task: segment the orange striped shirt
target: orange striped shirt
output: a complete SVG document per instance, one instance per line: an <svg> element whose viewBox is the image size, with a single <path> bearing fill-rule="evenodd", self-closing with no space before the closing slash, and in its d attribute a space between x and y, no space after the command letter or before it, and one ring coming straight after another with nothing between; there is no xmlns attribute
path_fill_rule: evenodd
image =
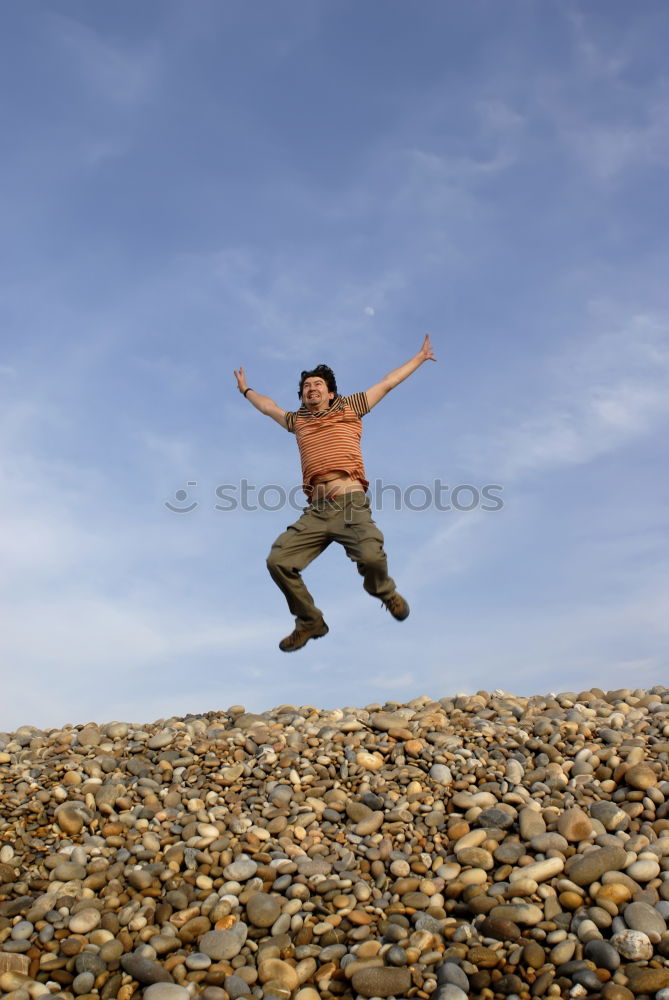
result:
<svg viewBox="0 0 669 1000"><path fill-rule="evenodd" d="M368 486L360 445L362 433L362 417L371 411L365 391L348 396L335 398L328 410L313 415L304 404L298 411L286 412L286 422L288 430L296 435L302 466L303 488L308 498L311 494L314 478L329 473L343 473L364 483L365 491Z"/></svg>

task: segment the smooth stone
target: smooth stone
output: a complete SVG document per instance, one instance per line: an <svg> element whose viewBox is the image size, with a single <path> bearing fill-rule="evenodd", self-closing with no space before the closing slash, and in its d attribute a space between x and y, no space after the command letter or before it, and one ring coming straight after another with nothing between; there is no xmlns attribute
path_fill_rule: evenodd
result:
<svg viewBox="0 0 669 1000"><path fill-rule="evenodd" d="M557 823L558 832L569 842L578 842L588 839L592 833L593 829L592 821L589 816L579 807L573 807L563 812L558 818Z"/></svg>
<svg viewBox="0 0 669 1000"><path fill-rule="evenodd" d="M551 831L532 838L530 842L530 846L533 851L545 854L552 850L558 851L563 854L566 854L569 846L567 841L559 832Z"/></svg>
<svg viewBox="0 0 669 1000"><path fill-rule="evenodd" d="M86 935L100 925L101 915L98 910L91 907L87 907L80 910L71 917L68 925L69 929L72 933Z"/></svg>
<svg viewBox="0 0 669 1000"><path fill-rule="evenodd" d="M95 726L83 728L77 735L77 740L80 745L85 747L98 746L101 739L101 731Z"/></svg>
<svg viewBox="0 0 669 1000"><path fill-rule="evenodd" d="M228 995L231 1000L237 1000L241 996L248 993L249 989L249 985L246 981L236 974L225 976L223 986Z"/></svg>
<svg viewBox="0 0 669 1000"><path fill-rule="evenodd" d="M429 772L429 775L432 780L443 786L448 786L452 784L453 778L451 770L447 765L437 763L432 766Z"/></svg>
<svg viewBox="0 0 669 1000"><path fill-rule="evenodd" d="M642 932L633 930L624 930L614 935L611 940L611 944L618 952L623 957L632 961L636 961L649 960L653 954L653 947L647 935Z"/></svg>
<svg viewBox="0 0 669 1000"><path fill-rule="evenodd" d="M240 953L246 941L248 933L248 926L242 922L237 922L230 929L212 930L205 933L199 941L199 950L215 961L223 961L232 959Z"/></svg>
<svg viewBox="0 0 669 1000"><path fill-rule="evenodd" d="M603 1000L634 1000L634 994L626 987L618 984L612 981L605 983L601 989Z"/></svg>
<svg viewBox="0 0 669 1000"><path fill-rule="evenodd" d="M369 719L369 724L372 728L381 732L389 732L393 729L403 729L406 725L406 720L403 716L380 712L372 714Z"/></svg>
<svg viewBox="0 0 669 1000"><path fill-rule="evenodd" d="M658 782L658 778L654 769L649 765L645 763L633 764L625 773L624 778L626 784L630 787L637 790L646 790L655 786Z"/></svg>
<svg viewBox="0 0 669 1000"><path fill-rule="evenodd" d="M594 939L587 942L584 947L584 956L595 964L597 968L605 969L610 972L614 972L620 967L620 956L616 948L607 941Z"/></svg>
<svg viewBox="0 0 669 1000"><path fill-rule="evenodd" d="M457 987L467 995L470 988L469 980L465 972L460 966L453 962L445 962L437 969L437 983L440 985L446 985L450 984Z"/></svg>
<svg viewBox="0 0 669 1000"><path fill-rule="evenodd" d="M258 975L261 983L266 983L274 981L281 983L287 990L291 992L297 989L300 984L296 968L289 963L278 958L269 958L258 963Z"/></svg>
<svg viewBox="0 0 669 1000"><path fill-rule="evenodd" d="M598 993L601 989L601 981L595 972L590 969L583 969L575 971L572 977L572 982L585 988L590 993Z"/></svg>
<svg viewBox="0 0 669 1000"><path fill-rule="evenodd" d="M106 963L117 961L123 953L123 944L117 940L108 940L100 947L99 958Z"/></svg>
<svg viewBox="0 0 669 1000"><path fill-rule="evenodd" d="M177 735L175 731L170 729L165 729L158 732L149 738L146 745L150 749L160 749L168 746L173 743Z"/></svg>
<svg viewBox="0 0 669 1000"><path fill-rule="evenodd" d="M605 873L613 870L620 871L625 865L627 861L626 851L621 847L603 847L593 849L582 855L578 856L576 862L570 865L566 870L567 877L578 886L587 886L600 879Z"/></svg>
<svg viewBox="0 0 669 1000"><path fill-rule="evenodd" d="M84 951L75 957L75 968L78 973L91 972L95 978L106 971L106 963L99 952L98 954L91 952Z"/></svg>
<svg viewBox="0 0 669 1000"><path fill-rule="evenodd" d="M481 869L484 871L490 871L494 868L495 864L493 856L487 851L479 847L472 847L459 850L456 855L458 862L463 865Z"/></svg>
<svg viewBox="0 0 669 1000"><path fill-rule="evenodd" d="M411 973L405 968L373 967L360 969L354 972L351 980L354 991L367 998L376 997L384 998L393 996L400 997L411 988Z"/></svg>
<svg viewBox="0 0 669 1000"><path fill-rule="evenodd" d="M614 802L604 800L596 802L590 804L590 814L592 818L602 823L605 829L610 832L614 831L625 830L629 827L630 822L630 818L627 813L623 810Z"/></svg>
<svg viewBox="0 0 669 1000"><path fill-rule="evenodd" d="M669 969L663 968L649 968L637 967L631 966L626 972L628 979L628 986L635 995L644 994L654 994L663 989L669 987Z"/></svg>
<svg viewBox="0 0 669 1000"><path fill-rule="evenodd" d="M541 812L533 808L525 807L519 812L519 829L521 837L524 841L530 841L534 838L542 835L546 833L546 824Z"/></svg>
<svg viewBox="0 0 669 1000"><path fill-rule="evenodd" d="M83 880L86 876L87 872L85 866L72 862L66 861L59 864L52 870L51 875L54 880L66 882L76 880Z"/></svg>
<svg viewBox="0 0 669 1000"><path fill-rule="evenodd" d="M191 996L188 990L184 987L174 983L153 983L145 989L143 993L143 1000L191 1000Z"/></svg>
<svg viewBox="0 0 669 1000"><path fill-rule="evenodd" d="M647 882L658 877L661 870L659 862L649 858L643 858L634 862L625 869L625 873L636 882Z"/></svg>
<svg viewBox="0 0 669 1000"><path fill-rule="evenodd" d="M622 914L629 929L640 931L646 934L652 943L657 943L667 931L666 922L656 908L644 902L631 902L625 907Z"/></svg>
<svg viewBox="0 0 669 1000"><path fill-rule="evenodd" d="M506 864L515 865L520 858L526 853L526 848L523 844L505 840L495 850L493 855L496 861L502 864Z"/></svg>
<svg viewBox="0 0 669 1000"><path fill-rule="evenodd" d="M281 902L277 897L264 893L257 893L248 899L246 905L247 917L252 925L259 928L267 928L272 926L281 914Z"/></svg>
<svg viewBox="0 0 669 1000"><path fill-rule="evenodd" d="M504 810L494 807L483 810L478 816L476 821L480 827L498 827L503 830L513 826L515 818Z"/></svg>
<svg viewBox="0 0 669 1000"><path fill-rule="evenodd" d="M566 864L562 858L548 858L548 859L530 864L517 869L508 877L511 883L520 879L531 879L539 883L554 877L562 873Z"/></svg>
<svg viewBox="0 0 669 1000"><path fill-rule="evenodd" d="M408 964L408 959L406 950L398 944L393 944L388 950L385 955L385 960L388 965L397 966L404 966Z"/></svg>
<svg viewBox="0 0 669 1000"><path fill-rule="evenodd" d="M469 1000L470 995L468 990L464 990L455 984L449 983L439 987L431 995L430 1000Z"/></svg>
<svg viewBox="0 0 669 1000"><path fill-rule="evenodd" d="M136 869L133 869L127 873L127 881L131 886L141 892L143 890L147 889L152 885L153 879L151 872L145 869L140 868Z"/></svg>
<svg viewBox="0 0 669 1000"><path fill-rule="evenodd" d="M380 811L376 811L359 821L354 828L356 835L361 837L368 836L376 832L383 824L385 817L384 813Z"/></svg>
<svg viewBox="0 0 669 1000"><path fill-rule="evenodd" d="M512 918L506 917L501 917L489 916L483 920L479 926L479 931L482 937L492 938L496 940L505 941L514 941L520 938L521 934L520 930L516 923Z"/></svg>
<svg viewBox="0 0 669 1000"><path fill-rule="evenodd" d="M519 760L512 758L507 761L505 769L505 775L508 781L512 784L517 785L521 784L524 776L524 768Z"/></svg>
<svg viewBox="0 0 669 1000"><path fill-rule="evenodd" d="M549 956L549 961L557 967L571 960L576 950L576 940L573 938L568 938L554 945Z"/></svg>
<svg viewBox="0 0 669 1000"><path fill-rule="evenodd" d="M81 996L90 992L93 988L95 981L95 976L90 970L79 974L75 977L72 983L72 990L77 996Z"/></svg>
<svg viewBox="0 0 669 1000"><path fill-rule="evenodd" d="M525 926L535 926L543 920L543 911L539 906L529 903L522 903L518 904L503 904L492 909L489 916L494 919L501 919Z"/></svg>
<svg viewBox="0 0 669 1000"><path fill-rule="evenodd" d="M55 820L61 831L69 835L75 835L79 834L87 822L87 814L82 807L77 804L67 802L58 806L55 811L54 816Z"/></svg>
<svg viewBox="0 0 669 1000"><path fill-rule="evenodd" d="M155 983L169 983L173 982L173 978L169 972L160 964L148 958L142 956L135 953L124 955L121 959L121 965L125 972L141 984L148 985Z"/></svg>
<svg viewBox="0 0 669 1000"><path fill-rule="evenodd" d="M255 876L259 865L252 859L245 855L239 855L235 861L228 865L223 870L223 874L226 879L233 881L245 881Z"/></svg>
<svg viewBox="0 0 669 1000"><path fill-rule="evenodd" d="M536 970L541 968L546 962L546 957L544 949L537 941L529 940L523 949L523 962L528 966Z"/></svg>
<svg viewBox="0 0 669 1000"><path fill-rule="evenodd" d="M188 954L185 961L186 967L195 971L201 971L207 969L211 966L212 962L211 958L203 953L199 952Z"/></svg>
<svg viewBox="0 0 669 1000"><path fill-rule="evenodd" d="M30 921L22 920L12 927L11 934L11 938L16 941L29 939L34 931L34 926Z"/></svg>

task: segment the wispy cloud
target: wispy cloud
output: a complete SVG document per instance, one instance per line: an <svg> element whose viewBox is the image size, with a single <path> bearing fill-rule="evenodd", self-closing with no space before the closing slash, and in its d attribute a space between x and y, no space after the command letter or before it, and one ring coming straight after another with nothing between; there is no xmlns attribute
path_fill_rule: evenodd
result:
<svg viewBox="0 0 669 1000"><path fill-rule="evenodd" d="M80 73L85 86L110 104L127 107L143 103L154 93L159 75L160 63L159 49L155 43L133 43L116 41L71 16L51 13L50 22L54 30L54 37L58 39L64 51L70 58L72 67Z"/></svg>
<svg viewBox="0 0 669 1000"><path fill-rule="evenodd" d="M392 673L377 674L371 678L372 684L379 687L382 690L399 690L415 686L417 679L415 675L411 672L404 672L396 674Z"/></svg>
<svg viewBox="0 0 669 1000"><path fill-rule="evenodd" d="M463 447L470 454L478 450L480 462L498 470L505 481L558 466L584 463L628 445L631 441L658 428L669 417L669 323L664 316L632 315L622 326L589 336L584 345L571 339L569 347L543 365L532 390L533 412L520 412L516 423L507 423L491 434L486 430L486 439L467 437ZM536 393L541 385L543 398Z"/></svg>

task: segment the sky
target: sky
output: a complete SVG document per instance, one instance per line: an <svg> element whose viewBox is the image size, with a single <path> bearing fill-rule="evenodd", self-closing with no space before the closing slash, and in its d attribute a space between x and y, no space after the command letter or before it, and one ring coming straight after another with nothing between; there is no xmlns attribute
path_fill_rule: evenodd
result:
<svg viewBox="0 0 669 1000"><path fill-rule="evenodd" d="M3 667L0 731L123 720L144 723L240 705L258 713L285 704L333 709L499 689L520 695L666 684L669 619L667 434L669 430L669 183L668 5L662 0L420 0L114 0L21 0L0 11L0 471L4 507L0 525L0 657ZM304 574L331 632L293 655L277 649L294 622L264 565L271 543L302 511L296 440L238 394L232 370L244 365L250 387L295 410L300 370L328 363L343 394L365 390L417 353L427 331L436 354L364 418L363 450L375 519L384 533L391 574L412 610L400 624L363 590L356 568L334 544Z"/></svg>

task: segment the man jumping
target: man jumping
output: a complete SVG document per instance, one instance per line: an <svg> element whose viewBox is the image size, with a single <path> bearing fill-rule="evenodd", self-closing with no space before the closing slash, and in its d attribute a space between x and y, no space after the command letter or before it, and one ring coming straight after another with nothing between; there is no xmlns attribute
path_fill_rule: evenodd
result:
<svg viewBox="0 0 669 1000"><path fill-rule="evenodd" d="M356 563L366 591L381 600L393 617L402 622L409 614L409 604L396 590L394 581L389 577L383 535L373 520L366 494L368 487L361 451L362 418L390 391L412 374L427 360L435 361L429 338L427 334L418 353L365 392L339 396L334 373L325 364L301 373L298 396L302 404L298 411L285 411L269 397L261 395L247 385L244 368L234 371L239 391L259 410L296 436L301 459L303 488L310 503L302 516L275 540L266 563L270 574L285 596L296 625L294 631L279 643L279 649L288 652L298 650L310 640L326 635L329 629L302 579L301 572L334 541L342 544L348 557Z"/></svg>

